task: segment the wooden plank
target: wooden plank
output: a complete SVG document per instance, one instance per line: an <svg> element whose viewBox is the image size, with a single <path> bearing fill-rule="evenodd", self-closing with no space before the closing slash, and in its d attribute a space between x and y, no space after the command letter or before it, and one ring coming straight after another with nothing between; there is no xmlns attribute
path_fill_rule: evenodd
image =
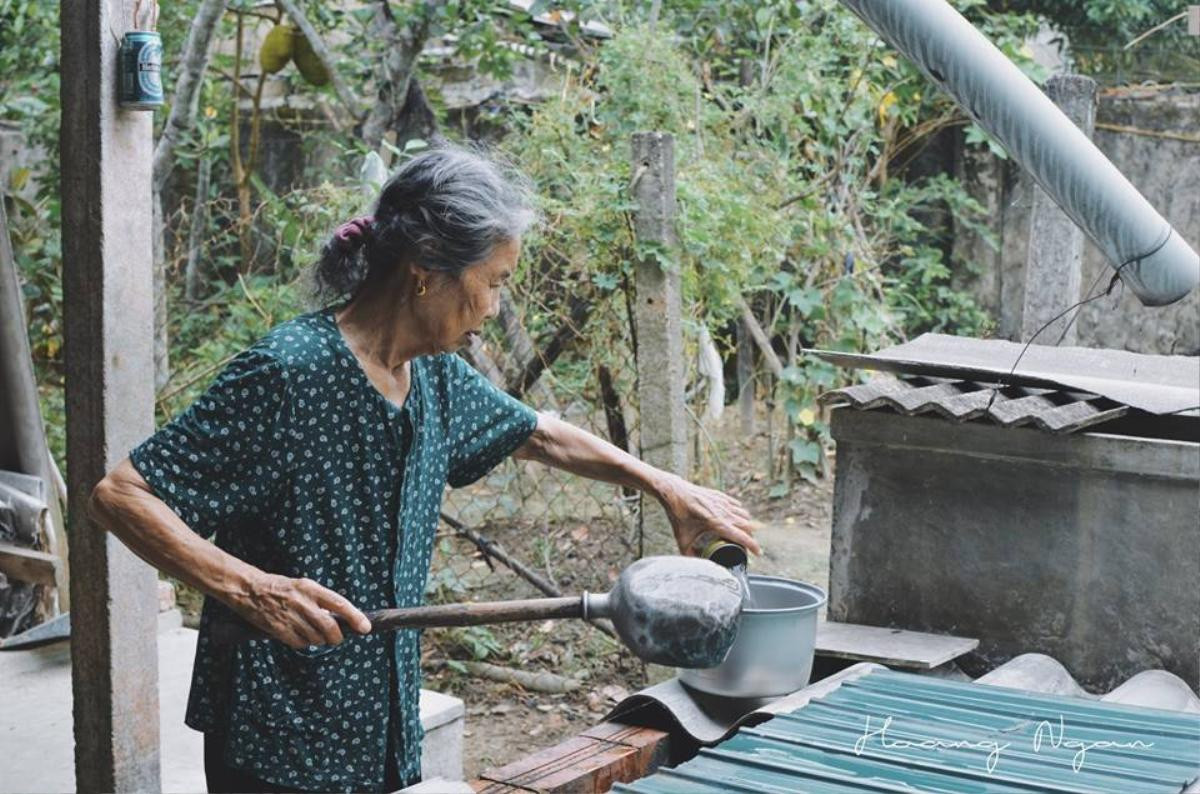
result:
<svg viewBox="0 0 1200 794"><path fill-rule="evenodd" d="M614 723L602 723L579 735L502 767L485 770L479 779L471 784L479 793L496 794L519 791L588 793L608 791L614 783L634 781L656 770L667 758L669 737L666 732Z"/></svg>
<svg viewBox="0 0 1200 794"><path fill-rule="evenodd" d="M978 639L911 631L893 628L827 621L822 621L818 623L815 654L822 656L880 663L888 666L919 670L931 669L968 653L979 645Z"/></svg>
<svg viewBox="0 0 1200 794"><path fill-rule="evenodd" d="M13 579L24 582L49 586L55 586L59 563L58 558L48 553L6 544L0 544L0 572Z"/></svg>

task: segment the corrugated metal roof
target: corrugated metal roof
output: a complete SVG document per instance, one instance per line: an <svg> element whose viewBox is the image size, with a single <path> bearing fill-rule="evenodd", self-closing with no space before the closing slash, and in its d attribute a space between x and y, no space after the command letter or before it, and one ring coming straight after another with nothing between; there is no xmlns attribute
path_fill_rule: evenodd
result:
<svg viewBox="0 0 1200 794"><path fill-rule="evenodd" d="M907 415L934 413L957 422L987 419L1006 427L1030 425L1055 433L1075 432L1123 416L1130 411L1130 407L1094 394L1021 386L996 390L988 383L914 376L898 378L884 376L865 383L828 392L819 398L826 404L847 404L862 410L886 407Z"/></svg>
<svg viewBox="0 0 1200 794"><path fill-rule="evenodd" d="M1200 777L1200 715L962 682L877 669L842 683L838 688L755 727L745 728L717 747L702 749L694 759L629 784L617 784L613 791L652 794L672 792L863 792L1074 792L1087 791L1150 794L1180 791Z"/></svg>
<svg viewBox="0 0 1200 794"><path fill-rule="evenodd" d="M1105 397L1114 402L1158 415L1185 412L1195 416L1200 405L1200 357L1148 355L1116 350L1030 345L1022 356L1024 345L1000 340L987 340L926 333L915 340L868 355L843 353L835 351L811 351L838 366L985 383L999 383L1067 391L1076 390Z"/></svg>

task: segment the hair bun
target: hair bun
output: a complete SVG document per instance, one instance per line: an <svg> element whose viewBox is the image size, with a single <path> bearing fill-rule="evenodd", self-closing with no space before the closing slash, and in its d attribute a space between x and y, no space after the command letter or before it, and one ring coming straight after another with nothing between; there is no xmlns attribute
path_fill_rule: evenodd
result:
<svg viewBox="0 0 1200 794"><path fill-rule="evenodd" d="M363 216L353 219L339 226L335 231L333 240L340 247L344 249L351 249L359 247L365 243L367 233L374 221L373 216Z"/></svg>

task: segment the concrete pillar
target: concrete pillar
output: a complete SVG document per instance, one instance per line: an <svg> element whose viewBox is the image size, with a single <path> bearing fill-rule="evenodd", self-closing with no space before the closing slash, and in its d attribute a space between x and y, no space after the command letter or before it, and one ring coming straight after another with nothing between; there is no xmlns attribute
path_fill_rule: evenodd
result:
<svg viewBox="0 0 1200 794"><path fill-rule="evenodd" d="M160 787L158 674L156 646L157 602L156 573L113 537L89 522L84 509L93 486L139 441L152 432L154 390L151 201L152 113L119 110L116 99L116 60L119 40L131 24L132 4L118 0L75 0L64 3L61 18L61 181L64 284L67 444L69 482L72 651L76 785L79 791L157 791Z"/></svg>
<svg viewBox="0 0 1200 794"><path fill-rule="evenodd" d="M1040 187L1035 185L1026 270L1020 339L1027 341L1045 324L1082 298L1080 294L1084 233ZM1089 138L1093 135L1095 120L1097 89L1095 81L1088 77L1076 75L1063 75L1050 78L1045 92ZM1071 323L1073 312L1069 313L1046 328L1038 339L1039 344L1054 344L1070 322L1070 327L1062 343L1068 346L1076 342L1076 323Z"/></svg>
<svg viewBox="0 0 1200 794"><path fill-rule="evenodd" d="M657 257L649 256L637 262L635 282L636 295L634 317L638 342L637 359L641 454L644 460L656 467L682 475L687 474L687 430L684 400L684 368L680 300L680 275L677 269L664 269ZM670 250L676 245L674 227L676 212L673 137L665 133L645 132L632 135L632 192L639 207L634 218L637 241ZM667 516L656 504L643 504L643 550L645 554L670 553L677 550Z"/></svg>

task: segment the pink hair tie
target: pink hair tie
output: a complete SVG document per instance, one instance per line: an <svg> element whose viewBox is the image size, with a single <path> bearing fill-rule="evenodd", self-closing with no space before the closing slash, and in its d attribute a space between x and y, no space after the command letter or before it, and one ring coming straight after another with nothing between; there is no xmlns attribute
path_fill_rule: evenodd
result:
<svg viewBox="0 0 1200 794"><path fill-rule="evenodd" d="M341 243L346 244L358 244L369 226L374 222L373 216L362 216L353 219L343 224L337 228L334 234L335 238Z"/></svg>

